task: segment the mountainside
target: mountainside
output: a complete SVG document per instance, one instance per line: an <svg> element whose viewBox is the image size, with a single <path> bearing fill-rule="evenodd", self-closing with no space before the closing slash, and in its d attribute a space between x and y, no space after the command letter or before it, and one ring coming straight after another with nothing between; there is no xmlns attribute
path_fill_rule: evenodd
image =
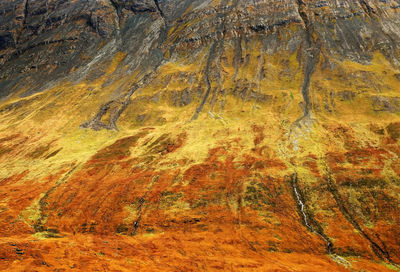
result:
<svg viewBox="0 0 400 272"><path fill-rule="evenodd" d="M400 271L400 0L231 0L1 0L0 8L0 270L13 271Z"/></svg>

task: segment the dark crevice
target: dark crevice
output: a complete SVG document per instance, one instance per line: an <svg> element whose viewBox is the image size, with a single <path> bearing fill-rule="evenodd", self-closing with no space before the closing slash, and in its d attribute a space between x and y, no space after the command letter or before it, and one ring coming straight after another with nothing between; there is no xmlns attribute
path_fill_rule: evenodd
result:
<svg viewBox="0 0 400 272"><path fill-rule="evenodd" d="M234 62L235 72L234 79L236 79L239 71L239 66L241 65L242 59L242 44L241 46L242 41L241 37L237 37L239 38L234 39L234 57L233 64Z"/></svg>
<svg viewBox="0 0 400 272"><path fill-rule="evenodd" d="M130 104L132 95L138 90L150 84L155 77L157 76L156 71L161 64L161 62L159 62L149 71L131 87L117 98L110 101L102 105L94 117L90 120L80 125L80 128L89 128L97 131L102 129L113 130L118 131L117 122L121 115ZM165 38L165 30L160 30L161 34L159 38L159 44L160 46ZM111 0L118 13L121 9L121 7L116 0ZM104 121L104 117L108 117L108 119ZM161 49L159 46L157 49Z"/></svg>
<svg viewBox="0 0 400 272"><path fill-rule="evenodd" d="M197 119L205 104L211 92L211 86L210 73L212 60L216 57L215 56L217 46L217 42L215 41L214 41L210 48L207 60L205 71L205 75L206 91L200 104L196 109L194 114L192 118L191 119L192 121Z"/></svg>
<svg viewBox="0 0 400 272"><path fill-rule="evenodd" d="M137 217L133 225L133 226L132 230L130 234L131 236L135 235L139 227L140 221L141 221L143 205L145 202L145 197L141 197L139 200L139 205L137 209Z"/></svg>
<svg viewBox="0 0 400 272"><path fill-rule="evenodd" d="M122 8L118 3L118 2L114 0L110 0L111 3L115 10L118 20L118 27L119 31L121 27L121 22Z"/></svg>
<svg viewBox="0 0 400 272"><path fill-rule="evenodd" d="M149 184L145 193L139 200L139 204L137 208L137 217L133 224L132 230L130 233L131 236L134 236L136 234L141 222L143 213L146 207L144 204L145 204L146 200L148 197L148 195L151 191L153 187L157 182L158 181L160 176L155 176L150 184Z"/></svg>
<svg viewBox="0 0 400 272"><path fill-rule="evenodd" d="M159 2L159 0L154 0L154 3L156 7L157 11L163 20L165 28L166 30L168 27L168 22L167 18L161 8Z"/></svg>
<svg viewBox="0 0 400 272"><path fill-rule="evenodd" d="M375 9L370 6L367 1L363 0L359 0L359 2L365 13L366 13L371 17L375 15L376 15L376 13Z"/></svg>
<svg viewBox="0 0 400 272"><path fill-rule="evenodd" d="M95 209L93 209L92 214L93 217L95 217L95 216L102 206L103 204L111 194L112 194L113 190L117 185L113 185L110 189L109 187L109 191L101 200L98 198L96 198L100 200L95 204L97 204Z"/></svg>
<svg viewBox="0 0 400 272"><path fill-rule="evenodd" d="M298 181L297 173L295 173L290 177L289 182L292 192L292 196L296 204L298 213L302 220L303 225L311 232L317 234L323 239L326 244L326 249L329 254L334 254L333 244L329 237L325 233L321 225L315 220L313 215L310 212L302 191L299 186Z"/></svg>
<svg viewBox="0 0 400 272"><path fill-rule="evenodd" d="M21 36L24 31L27 27L27 19L29 12L29 0L25 0L24 7L24 15L22 23L22 28L18 30L15 36L15 41L14 39L15 48L17 49L17 53L19 50L18 47L19 47ZM18 53L16 54L19 55Z"/></svg>
<svg viewBox="0 0 400 272"><path fill-rule="evenodd" d="M214 88L213 93L210 104L211 108L210 111L212 111L217 98L217 91L220 90L220 87L219 87ZM221 55L223 50L224 39L221 39L218 46L218 49L216 53L216 59L219 60L220 60ZM219 73L220 69L221 70L219 66L220 63L219 62L214 65L216 66L214 70L216 71L216 73ZM218 74L218 79L220 79L220 75ZM220 83L219 85L221 85Z"/></svg>
<svg viewBox="0 0 400 272"><path fill-rule="evenodd" d="M92 120L84 123L80 126L83 128L91 128L95 130L100 130L101 128L105 128L108 126L102 122L101 119L107 112L110 108L113 102L114 103L116 101L112 100L101 106L101 107L98 112Z"/></svg>
<svg viewBox="0 0 400 272"><path fill-rule="evenodd" d="M44 213L44 209L48 206L48 199L50 195L51 194L62 184L66 183L72 174L77 168L80 165L75 165L77 166L72 167L61 179L56 182L55 186L54 186L47 191L46 191L44 195L39 201L39 209L40 215L33 226L35 232L40 232L45 231L44 226L45 221L47 218L47 214Z"/></svg>
<svg viewBox="0 0 400 272"><path fill-rule="evenodd" d="M82 128L90 128L97 131L102 129L113 130L117 130L118 132L117 122L119 118L124 111L128 107L131 98L134 93L139 89L144 87L151 83L155 75L154 71L146 75L137 83L125 94L124 94L119 98L108 102L102 105L97 113L91 120L84 123L79 126ZM104 123L101 119L108 113L110 114L108 122Z"/></svg>
<svg viewBox="0 0 400 272"><path fill-rule="evenodd" d="M17 49L14 53L13 52L9 58L9 60L12 60L21 55L27 51L41 46L46 45L60 43L70 42L75 41L80 39L76 37L70 37L65 39L53 40L44 41L34 44L32 44L24 48L17 48Z"/></svg>
<svg viewBox="0 0 400 272"><path fill-rule="evenodd" d="M28 12L29 10L29 0L26 0L25 3L24 8L24 12L23 27L25 27L27 23Z"/></svg>
<svg viewBox="0 0 400 272"><path fill-rule="evenodd" d="M211 67L213 60L219 60L219 57L223 48L224 41L226 29L225 25L226 17L226 13L217 14L217 19L221 19L221 23L216 26L216 36L213 41L211 46L209 52L205 69L205 75L204 77L206 85L206 90L202 100L200 104L196 109L194 114L191 119L192 122L197 119L209 97L211 92L211 81L210 77ZM230 12L234 8L236 8L240 0L234 0L229 10ZM217 88L215 88L213 93L213 97L212 101L214 101L216 96Z"/></svg>
<svg viewBox="0 0 400 272"><path fill-rule="evenodd" d="M391 264L398 265L393 262L387 249L385 244L379 237L379 235L376 235L379 242L374 240L371 236L367 234L360 224L356 221L350 210L347 206L345 202L335 184L332 177L330 175L327 179L327 183L329 191L333 197L340 211L347 221L360 233L361 233L362 237L368 241L373 251L376 256L384 261L386 261Z"/></svg>
<svg viewBox="0 0 400 272"><path fill-rule="evenodd" d="M159 2L158 0L154 0L155 5L161 17L163 17L165 21L165 17L165 16L163 12L160 7Z"/></svg>
<svg viewBox="0 0 400 272"><path fill-rule="evenodd" d="M307 12L307 4L301 0L297 0L298 12L304 24L305 38L304 42L306 47L303 49L304 55L304 78L301 91L302 91L303 98L305 105L304 104L303 116L298 121L305 117L309 115L312 108L312 104L309 91L310 88L311 78L318 63L321 51L321 46L320 39L316 38L314 24L313 26L312 20L309 16Z"/></svg>

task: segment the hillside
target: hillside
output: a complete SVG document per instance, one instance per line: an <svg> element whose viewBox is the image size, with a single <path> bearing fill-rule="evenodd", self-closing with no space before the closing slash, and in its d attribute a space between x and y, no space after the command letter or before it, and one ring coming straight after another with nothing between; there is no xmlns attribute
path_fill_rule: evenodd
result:
<svg viewBox="0 0 400 272"><path fill-rule="evenodd" d="M400 19L400 0L253 0L71 0L2 0L0 7L0 270L15 271L400 271Z"/></svg>

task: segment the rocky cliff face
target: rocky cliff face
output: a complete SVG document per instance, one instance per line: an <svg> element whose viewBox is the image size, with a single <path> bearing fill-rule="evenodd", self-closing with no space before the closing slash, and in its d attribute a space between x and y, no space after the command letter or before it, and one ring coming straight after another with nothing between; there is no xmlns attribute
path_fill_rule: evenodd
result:
<svg viewBox="0 0 400 272"><path fill-rule="evenodd" d="M21 271L77 270L148 271L197 271L201 270L272 271L398 271L400 262L400 145L400 0L330 0L234 1L198 0L100 0L96 1L6 0L0 2L0 245L1 269Z"/></svg>

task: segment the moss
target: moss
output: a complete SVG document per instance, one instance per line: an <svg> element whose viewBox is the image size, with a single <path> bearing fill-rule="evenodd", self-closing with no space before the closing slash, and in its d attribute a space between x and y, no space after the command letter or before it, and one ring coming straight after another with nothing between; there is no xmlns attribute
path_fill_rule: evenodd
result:
<svg viewBox="0 0 400 272"><path fill-rule="evenodd" d="M21 212L19 217L25 222L32 227L34 227L37 221L38 222L41 218L41 213L40 200L43 195L41 195L41 196L32 202L30 206L29 206Z"/></svg>
<svg viewBox="0 0 400 272"><path fill-rule="evenodd" d="M147 228L146 231L147 234L151 234L155 233L155 229L153 228Z"/></svg>
<svg viewBox="0 0 400 272"><path fill-rule="evenodd" d="M182 193L176 193L169 191L164 191L161 195L160 203L163 208L164 206L164 208L173 206L183 195Z"/></svg>
<svg viewBox="0 0 400 272"><path fill-rule="evenodd" d="M0 145L0 156L4 155L11 152L13 149L11 148L5 147L1 147Z"/></svg>
<svg viewBox="0 0 400 272"><path fill-rule="evenodd" d="M116 229L116 233L120 233L121 235L121 233L126 234L129 230L129 229L126 224L121 224L119 225L118 225Z"/></svg>
<svg viewBox="0 0 400 272"><path fill-rule="evenodd" d="M354 248L347 246L343 247L337 248L335 250L337 255L344 257L354 257L363 256L363 252L356 251Z"/></svg>
<svg viewBox="0 0 400 272"><path fill-rule="evenodd" d="M265 206L274 206L274 202L271 202L270 199L272 197L270 192L269 190L263 183L259 182L252 182L251 185L247 186L244 198L245 204L248 205L254 209L257 210L261 211L262 210L267 209L269 208Z"/></svg>
<svg viewBox="0 0 400 272"><path fill-rule="evenodd" d="M400 272L400 270L399 266L394 265L386 262L381 262L381 266L382 265L388 268L389 269L394 270L392 271Z"/></svg>
<svg viewBox="0 0 400 272"><path fill-rule="evenodd" d="M142 137L147 134L145 132L141 132L136 135L124 138L118 140L113 144L97 152L92 158L92 160L104 161L108 160L117 159L121 159L129 156L130 154L130 148Z"/></svg>
<svg viewBox="0 0 400 272"><path fill-rule="evenodd" d="M203 199L196 199L193 204L192 203L190 207L193 209L200 208L200 207L204 207L208 206L208 204L207 200Z"/></svg>
<svg viewBox="0 0 400 272"><path fill-rule="evenodd" d="M40 232L37 232L34 234L32 236L40 240L52 238L61 238L63 237L59 234L51 231L44 231Z"/></svg>
<svg viewBox="0 0 400 272"><path fill-rule="evenodd" d="M32 152L27 155L27 157L34 159L37 159L41 157L47 152L50 150L51 145L49 144L45 145L43 145L37 148Z"/></svg>
<svg viewBox="0 0 400 272"><path fill-rule="evenodd" d="M365 177L365 178L358 179L357 181L352 181L348 180L344 182L341 183L341 186L350 187L360 188L364 187L369 188L374 188L376 187L385 188L387 185L386 181L385 181L381 179L373 178L369 178Z"/></svg>
<svg viewBox="0 0 400 272"><path fill-rule="evenodd" d="M165 154L173 152L178 148L181 147L186 137L186 133L182 133L175 137L176 138L168 134L164 134L157 138L154 142L149 145L149 153L154 154Z"/></svg>
<svg viewBox="0 0 400 272"><path fill-rule="evenodd" d="M58 149L52 152L44 158L46 159L46 160L57 155L63 148L59 148L61 149Z"/></svg>
<svg viewBox="0 0 400 272"><path fill-rule="evenodd" d="M387 126L386 129L391 138L397 140L400 138L400 122L396 122L398 123L392 123Z"/></svg>

